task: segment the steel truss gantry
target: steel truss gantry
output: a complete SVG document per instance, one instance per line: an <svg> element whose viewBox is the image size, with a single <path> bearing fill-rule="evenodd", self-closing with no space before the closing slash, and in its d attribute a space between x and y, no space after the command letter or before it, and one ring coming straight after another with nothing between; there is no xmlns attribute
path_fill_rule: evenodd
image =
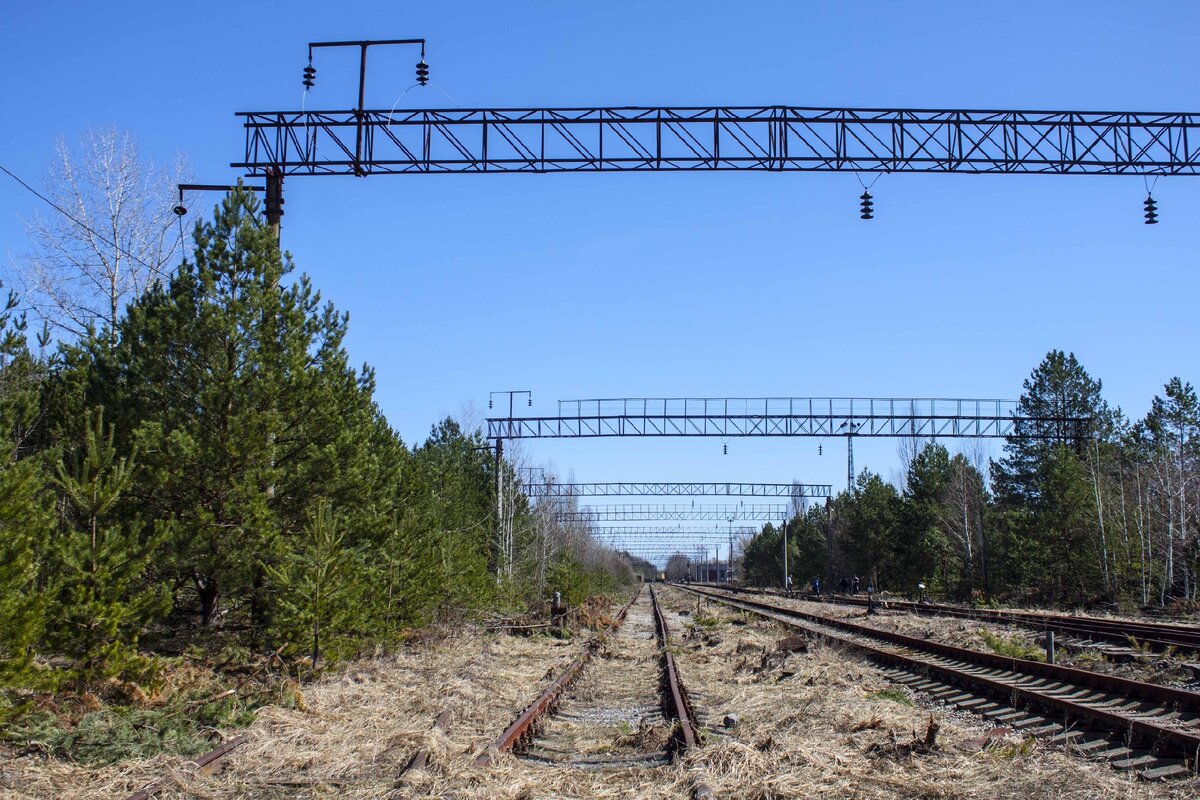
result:
<svg viewBox="0 0 1200 800"><path fill-rule="evenodd" d="M1086 436L1091 421L1081 417L1032 417L1019 414L1016 401L1000 400L915 398L615 398L560 401L558 416L488 418L488 439L703 436L712 437L829 437L996 438L1016 436L1024 438L1072 441Z"/></svg>
<svg viewBox="0 0 1200 800"><path fill-rule="evenodd" d="M782 497L796 499L828 498L833 488L827 484L751 483L717 482L612 482L590 483L560 483L545 482L523 485L526 495L532 499L601 496L715 496Z"/></svg>
<svg viewBox="0 0 1200 800"><path fill-rule="evenodd" d="M728 528L646 527L595 527L590 529L591 536L601 540L619 539L623 537L636 537L640 540L657 543L664 542L707 540L726 541L730 537L751 536L759 532L758 528L742 526Z"/></svg>
<svg viewBox="0 0 1200 800"><path fill-rule="evenodd" d="M699 506L652 504L619 504L613 505L584 507L561 515L560 519L599 522L666 520L711 521L780 520L787 516L788 504L726 505Z"/></svg>
<svg viewBox="0 0 1200 800"><path fill-rule="evenodd" d="M636 107L289 111L239 113L245 129L245 159L231 164L252 177L282 178L289 175L484 174L657 171L823 171L1089 175L1195 175L1200 173L1200 113L1173 113L839 108L778 106Z"/></svg>

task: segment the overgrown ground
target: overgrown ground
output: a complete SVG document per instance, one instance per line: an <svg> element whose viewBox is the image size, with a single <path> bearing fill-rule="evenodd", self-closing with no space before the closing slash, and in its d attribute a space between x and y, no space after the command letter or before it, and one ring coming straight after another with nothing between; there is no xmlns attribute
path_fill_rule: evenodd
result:
<svg viewBox="0 0 1200 800"><path fill-rule="evenodd" d="M814 643L808 652L780 656L775 643L789 632L782 627L702 602L701 615L716 619L682 640L679 659L688 687L702 693L711 722L735 712L740 720L727 737L713 742L688 763L704 770L718 797L766 798L1191 798L1200 790L1199 782L1148 785L1103 765L1076 758L1037 741L1008 737L981 747L987 728L974 716L921 705L920 699L888 682L877 669L830 646ZM672 589L668 602L674 610L695 617L696 599ZM931 718L940 726L935 750L925 754L911 744L925 737Z"/></svg>
<svg viewBox="0 0 1200 800"><path fill-rule="evenodd" d="M224 728L226 736L246 732L251 742L231 756L223 774L197 777L181 756L155 756L95 768L43 752L5 753L0 762L0 798L121 798L152 780L166 778L165 798L267 798L445 798L503 800L606 797L685 798L700 780L722 798L813 798L1193 798L1200 790L1198 781L1152 785L1030 740L1009 737L982 746L987 728L974 717L931 707L885 680L877 669L832 647L814 643L807 653L779 654L775 643L788 632L779 626L702 602L698 618L695 599L674 588L662 590L681 670L704 721L713 727L703 748L673 766L603 772L533 765L507 755L480 769L470 762L580 649L581 641L542 636L522 637L471 630L432 630L393 655L356 661L293 694L285 702L266 705L246 729ZM424 744L432 748L431 766L396 789L394 777L413 752ZM448 736L430 732L433 718L449 704L455 717ZM589 697L603 694L603 656L594 666ZM936 746L928 752L913 743L924 739L932 718L939 726ZM624 670L627 646L618 638L607 655ZM739 717L731 728L721 724L728 713Z"/></svg>
<svg viewBox="0 0 1200 800"><path fill-rule="evenodd" d="M877 628L966 648L995 652L1008 656L1045 660L1044 642L1040 634L1030 629L975 620L919 614L883 608L879 613L868 616L862 607L773 597L772 601L809 613L844 619ZM1128 678L1195 690L1199 688L1195 673L1183 663L1193 659L1193 654L1173 653L1157 653L1147 650L1129 660L1110 660L1099 649L1077 650L1060 646L1056 650L1056 663L1121 676Z"/></svg>

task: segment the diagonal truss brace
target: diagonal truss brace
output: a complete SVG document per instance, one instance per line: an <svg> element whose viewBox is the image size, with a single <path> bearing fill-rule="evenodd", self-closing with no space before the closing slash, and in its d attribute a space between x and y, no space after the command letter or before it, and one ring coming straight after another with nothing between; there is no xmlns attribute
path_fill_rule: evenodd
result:
<svg viewBox="0 0 1200 800"><path fill-rule="evenodd" d="M1074 112L1069 111L832 108L780 106L643 107L290 111L238 113L245 131L245 156L231 165L256 178L271 175L482 174L654 171L839 171L995 174L1192 175L1200 174L1200 113Z"/></svg>
<svg viewBox="0 0 1200 800"><path fill-rule="evenodd" d="M826 437L843 436L937 438L999 438L1014 437L1068 441L1085 437L1091 421L1082 417L1061 416L1032 417L1019 414L1016 401L961 399L901 398L622 398L561 401L559 416L488 418L488 439L702 436L711 437Z"/></svg>
<svg viewBox="0 0 1200 800"><path fill-rule="evenodd" d="M832 486L827 484L716 482L610 482L588 483L558 483L546 482L523 485L526 495L532 499L549 498L627 496L717 496L778 497L802 499L825 498L831 496Z"/></svg>

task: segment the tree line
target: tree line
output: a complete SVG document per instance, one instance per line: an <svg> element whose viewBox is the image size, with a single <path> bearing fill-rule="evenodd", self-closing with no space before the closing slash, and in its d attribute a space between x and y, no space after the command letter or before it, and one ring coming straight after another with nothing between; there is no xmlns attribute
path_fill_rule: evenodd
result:
<svg viewBox="0 0 1200 800"><path fill-rule="evenodd" d="M859 575L862 585L914 595L922 582L930 594L960 600L1000 598L1040 604L1134 603L1141 604L1196 603L1200 586L1200 408L1193 385L1177 377L1169 379L1141 419L1131 419L1103 399L1101 381L1090 376L1073 354L1052 350L1025 381L1017 412L1018 416L1062 419L1081 416L1092 421L1089 431L1055 430L1035 437L1029 423L1017 422L997 461L950 451L938 441L904 442L904 479L899 487L866 469L858 475L852 489L786 522L790 569L797 586L807 586L814 576L835 588L844 576ZM766 525L743 548L746 581L777 586L782 582L784 525Z"/></svg>
<svg viewBox="0 0 1200 800"><path fill-rule="evenodd" d="M497 465L482 434L448 418L435 425L424 442L410 446L391 428L375 401L373 370L352 364L344 344L349 318L322 299L261 222L256 198L239 188L222 199L211 220L195 224L191 251L178 267L143 281L114 320L96 316L76 335L29 334L20 298L10 291L0 324L0 717L30 691L72 684L79 689L113 677L135 680L154 672L153 654L226 644L309 659L313 666L400 638L439 615L466 615L487 608L519 610L556 590L575 601L633 579L629 563L514 490L507 499L506 525L514 544L504 553L497 547L496 485L519 488L511 462Z"/></svg>

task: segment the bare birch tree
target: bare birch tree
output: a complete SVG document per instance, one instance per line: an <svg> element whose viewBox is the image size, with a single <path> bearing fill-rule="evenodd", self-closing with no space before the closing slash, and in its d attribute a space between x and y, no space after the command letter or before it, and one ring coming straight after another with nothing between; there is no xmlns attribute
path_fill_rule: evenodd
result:
<svg viewBox="0 0 1200 800"><path fill-rule="evenodd" d="M168 171L141 159L134 136L110 127L86 132L78 148L72 149L63 138L58 142L44 194L71 218L53 212L39 213L26 220L26 229L34 251L19 264L25 298L35 313L56 329L69 336L82 336L93 325L109 331L110 343L115 343L115 325L126 304L159 279L181 245L173 209L176 184L185 177L186 167L182 158Z"/></svg>

